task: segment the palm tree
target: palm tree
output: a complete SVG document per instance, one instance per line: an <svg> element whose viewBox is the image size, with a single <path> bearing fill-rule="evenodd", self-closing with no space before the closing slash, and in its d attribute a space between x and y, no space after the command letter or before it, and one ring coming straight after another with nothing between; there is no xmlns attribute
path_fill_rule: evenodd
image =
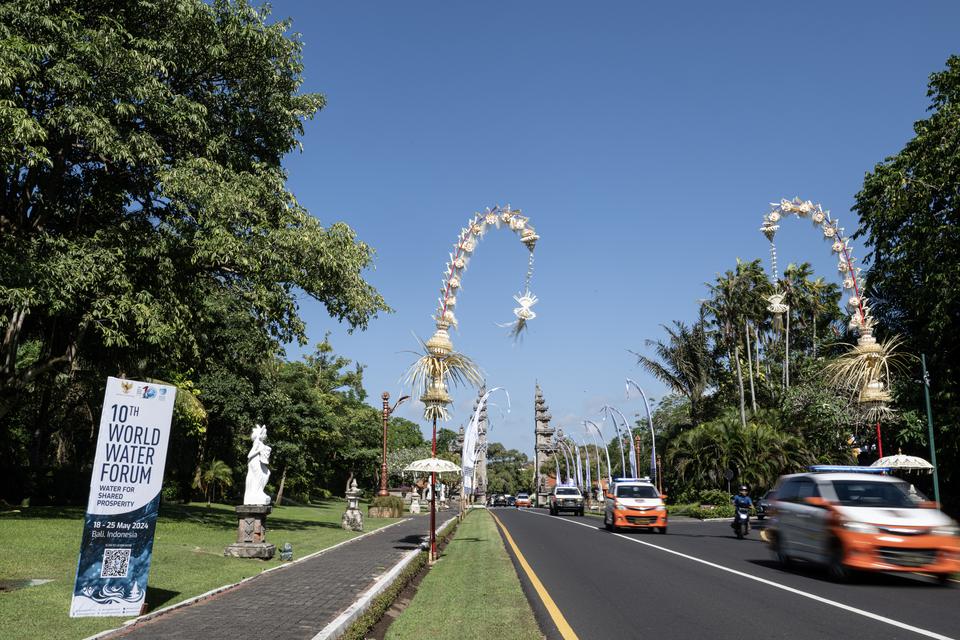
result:
<svg viewBox="0 0 960 640"><path fill-rule="evenodd" d="M776 414L766 411L752 417L748 424L744 425L730 413L683 433L671 443L667 458L682 479L698 487L720 487L726 468L735 471L737 482L756 487L771 487L781 474L795 471L814 461L814 457L801 438L783 431L774 426L779 420Z"/></svg>
<svg viewBox="0 0 960 640"><path fill-rule="evenodd" d="M193 484L194 488L199 488L204 494L207 499L207 505L210 506L211 502L215 499L216 489L219 485L222 496L226 488L233 485L232 469L223 461L218 459L213 459L195 478Z"/></svg>
<svg viewBox="0 0 960 640"><path fill-rule="evenodd" d="M713 362L711 357L707 323L703 309L701 309L699 319L690 327L679 321L673 321L671 325L661 325L668 335L667 340L646 340L645 345L653 347L657 358L652 358L630 351L637 359L637 363L669 387L672 391L685 397L690 402L690 419L694 425L703 418L703 401L711 385L710 373Z"/></svg>
<svg viewBox="0 0 960 640"><path fill-rule="evenodd" d="M741 425L746 426L745 403L745 392L739 354L739 337L737 329L740 312L738 304L738 295L740 291L737 274L729 270L725 274L716 276L716 284L707 284L713 297L704 303L704 307L711 313L725 345L727 353L727 357L731 372L735 371L739 392ZM731 343L734 347L731 355Z"/></svg>
<svg viewBox="0 0 960 640"><path fill-rule="evenodd" d="M752 337L751 324L755 327L763 323L766 316L767 297L772 291L768 278L759 259L748 262L744 262L738 259L736 267L737 287L737 304L741 313L747 358L752 413L756 415L757 409L756 393L754 381L754 364L759 375L760 369L759 349L755 350L750 347L752 343L759 345L759 339L755 343Z"/></svg>

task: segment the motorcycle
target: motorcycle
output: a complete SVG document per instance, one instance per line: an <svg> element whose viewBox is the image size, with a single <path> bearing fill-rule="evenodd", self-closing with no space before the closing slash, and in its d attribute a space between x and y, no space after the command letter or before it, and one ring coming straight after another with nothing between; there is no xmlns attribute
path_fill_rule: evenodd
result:
<svg viewBox="0 0 960 640"><path fill-rule="evenodd" d="M738 539L742 539L749 533L749 519L750 511L749 507L736 507L732 526Z"/></svg>

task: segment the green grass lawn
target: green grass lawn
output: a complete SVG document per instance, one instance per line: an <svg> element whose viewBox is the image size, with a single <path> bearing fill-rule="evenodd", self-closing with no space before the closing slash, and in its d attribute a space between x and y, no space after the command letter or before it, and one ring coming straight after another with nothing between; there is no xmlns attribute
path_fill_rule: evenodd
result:
<svg viewBox="0 0 960 640"><path fill-rule="evenodd" d="M437 563L423 579L412 602L389 628L386 640L420 640L424 638L435 640L481 639L486 640L539 639L543 638L491 515L484 509L476 509L469 512Z"/></svg>
<svg viewBox="0 0 960 640"><path fill-rule="evenodd" d="M0 639L79 639L119 625L129 617L70 619L68 615L83 526L84 507L28 507L0 512L0 582L33 579L53 579L48 584L0 592ZM271 561L223 557L223 548L236 540L237 519L232 506L217 504L211 506L166 504L161 507L154 547L147 597L148 609L154 610L253 575L280 564L279 554ZM358 535L340 528L340 519L345 507L343 501L330 501L309 506L282 506L274 509L268 520L268 541L280 547L287 541L293 545L295 559ZM365 530L370 531L397 520L364 518Z"/></svg>

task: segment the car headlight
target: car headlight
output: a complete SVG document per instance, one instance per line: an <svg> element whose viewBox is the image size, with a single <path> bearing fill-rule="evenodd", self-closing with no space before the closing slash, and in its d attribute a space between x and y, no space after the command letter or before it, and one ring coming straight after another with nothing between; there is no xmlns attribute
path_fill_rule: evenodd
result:
<svg viewBox="0 0 960 640"><path fill-rule="evenodd" d="M625 505L621 504L617 504L616 507L617 511L618 510L624 511L629 509L629 507Z"/></svg>
<svg viewBox="0 0 960 640"><path fill-rule="evenodd" d="M931 530L931 534L939 536L960 536L960 528L955 524L949 524L947 525L939 526Z"/></svg>
<svg viewBox="0 0 960 640"><path fill-rule="evenodd" d="M848 521L843 523L843 528L849 531L866 534L874 534L879 533L879 529L874 525L866 523L854 521Z"/></svg>
<svg viewBox="0 0 960 640"><path fill-rule="evenodd" d="M654 508L654 511L662 512L667 510L665 506L661 505Z"/></svg>

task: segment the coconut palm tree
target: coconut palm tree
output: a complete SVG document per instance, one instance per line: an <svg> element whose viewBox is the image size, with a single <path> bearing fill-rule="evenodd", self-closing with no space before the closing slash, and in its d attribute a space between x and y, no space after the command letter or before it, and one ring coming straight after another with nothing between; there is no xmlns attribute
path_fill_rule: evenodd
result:
<svg viewBox="0 0 960 640"><path fill-rule="evenodd" d="M671 325L661 325L667 334L667 340L646 340L646 345L652 347L656 355L653 359L630 350L637 358L637 363L675 392L685 397L690 402L690 419L694 425L704 417L704 400L712 383L710 372L713 365L706 317L702 308L698 320L690 327L680 321L673 321Z"/></svg>
<svg viewBox="0 0 960 640"><path fill-rule="evenodd" d="M708 284L711 294L711 298L704 302L704 307L712 316L724 344L731 373L735 373L738 384L741 425L746 426L744 383L740 363L738 326L740 315L739 300L740 288L737 274L728 269L725 274L716 276L715 284ZM731 344L733 349L731 354Z"/></svg>
<svg viewBox="0 0 960 640"><path fill-rule="evenodd" d="M226 488L233 485L232 469L224 461L217 459L213 459L209 463L194 480L193 488L199 488L204 494L207 499L207 505L210 506L211 502L215 500L217 486L221 489L221 497Z"/></svg>

